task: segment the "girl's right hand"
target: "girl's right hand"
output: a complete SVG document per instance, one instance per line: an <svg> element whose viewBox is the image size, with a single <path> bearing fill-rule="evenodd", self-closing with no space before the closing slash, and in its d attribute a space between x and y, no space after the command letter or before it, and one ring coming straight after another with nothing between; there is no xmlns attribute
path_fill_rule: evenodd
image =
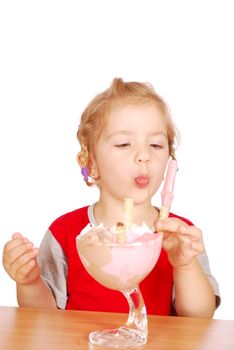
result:
<svg viewBox="0 0 234 350"><path fill-rule="evenodd" d="M40 270L36 258L39 254L39 248L34 248L32 243L28 239L24 237L19 233L14 233L11 240L5 244L3 251L3 265L6 271L13 280L15 280L18 285L26 285L31 284L35 282L39 279L40 275Z"/></svg>

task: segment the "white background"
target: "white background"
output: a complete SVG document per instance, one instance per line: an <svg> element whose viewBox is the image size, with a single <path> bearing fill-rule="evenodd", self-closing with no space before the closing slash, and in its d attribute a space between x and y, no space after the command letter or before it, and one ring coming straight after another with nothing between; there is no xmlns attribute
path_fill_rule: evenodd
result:
<svg viewBox="0 0 234 350"><path fill-rule="evenodd" d="M232 1L164 1L111 0L101 1L11 1L0 2L0 165L0 250L13 232L20 231L38 246L48 226L55 218L66 212L97 200L97 190L87 188L83 183L75 158L79 149L76 134L80 116L87 103L98 93L109 86L114 77L121 77L125 80L135 80L151 82L158 93L166 99L172 111L173 117L181 133L182 142L177 154L180 169L177 178L173 211L192 220L203 231L212 271L219 282L222 298L222 303L214 318L234 319L234 294L233 269L234 265L233 184L234 178L233 163L234 71L233 35L234 27ZM0 305L16 305L14 283L0 266ZM154 204L160 204L158 195Z"/></svg>

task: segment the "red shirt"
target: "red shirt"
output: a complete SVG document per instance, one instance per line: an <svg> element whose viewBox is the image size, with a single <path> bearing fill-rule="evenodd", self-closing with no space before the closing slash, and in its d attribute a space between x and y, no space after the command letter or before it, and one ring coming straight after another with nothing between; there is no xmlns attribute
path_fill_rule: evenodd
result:
<svg viewBox="0 0 234 350"><path fill-rule="evenodd" d="M88 207L83 207L62 216L55 220L50 227L51 233L61 246L66 257L68 265L67 286L68 299L66 309L72 309L93 311L114 312L128 312L129 310L125 297L120 292L109 289L96 282L88 273L83 266L76 249L76 237L89 222L88 211ZM160 256L155 266L148 276L140 283L140 288L148 314L167 315L171 315L173 276L173 270L171 265L168 260L166 252L162 249ZM186 219L175 215L171 213L169 217L176 217L186 222L187 224L192 225L192 223Z"/></svg>

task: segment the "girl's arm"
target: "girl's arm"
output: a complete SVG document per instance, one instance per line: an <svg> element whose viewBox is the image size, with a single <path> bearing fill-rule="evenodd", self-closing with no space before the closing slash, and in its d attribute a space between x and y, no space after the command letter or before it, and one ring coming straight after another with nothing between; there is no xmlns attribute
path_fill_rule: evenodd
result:
<svg viewBox="0 0 234 350"><path fill-rule="evenodd" d="M175 308L178 316L201 317L212 318L215 310L215 295L212 287L207 277L203 271L196 257L205 250L201 239L202 235L201 231L196 227L187 225L185 222L177 218L167 218L156 223L156 229L161 232L163 232L163 247L167 252L169 260L173 267L173 272L175 292Z"/></svg>
<svg viewBox="0 0 234 350"><path fill-rule="evenodd" d="M41 278L30 284L22 285L17 284L17 299L19 306L30 307L52 308L57 308L55 300L52 293L49 288L48 289Z"/></svg>
<svg viewBox="0 0 234 350"><path fill-rule="evenodd" d="M203 271L199 263L196 258L188 265L179 267L174 267L174 277L175 299L175 306L176 312L178 316L199 317L212 318L214 314L215 308L215 297L213 289L209 281Z"/></svg>

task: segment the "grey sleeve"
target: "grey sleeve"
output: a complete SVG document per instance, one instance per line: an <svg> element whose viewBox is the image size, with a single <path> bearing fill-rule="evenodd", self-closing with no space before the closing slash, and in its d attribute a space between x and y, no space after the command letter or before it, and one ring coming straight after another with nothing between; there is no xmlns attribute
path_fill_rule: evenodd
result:
<svg viewBox="0 0 234 350"><path fill-rule="evenodd" d="M49 230L48 230L42 240L40 247L40 253L37 260L41 271L41 276L44 281L46 285L52 292L54 296L56 301L57 307L61 309L65 309L67 301L67 259L60 245Z"/></svg>
<svg viewBox="0 0 234 350"><path fill-rule="evenodd" d="M211 273L208 257L206 251L205 251L200 254L199 254L197 258L204 272L213 288L216 298L216 308L219 306L221 301L219 287L217 282L215 278ZM175 290L173 286L173 292L172 296L173 306L175 302Z"/></svg>

